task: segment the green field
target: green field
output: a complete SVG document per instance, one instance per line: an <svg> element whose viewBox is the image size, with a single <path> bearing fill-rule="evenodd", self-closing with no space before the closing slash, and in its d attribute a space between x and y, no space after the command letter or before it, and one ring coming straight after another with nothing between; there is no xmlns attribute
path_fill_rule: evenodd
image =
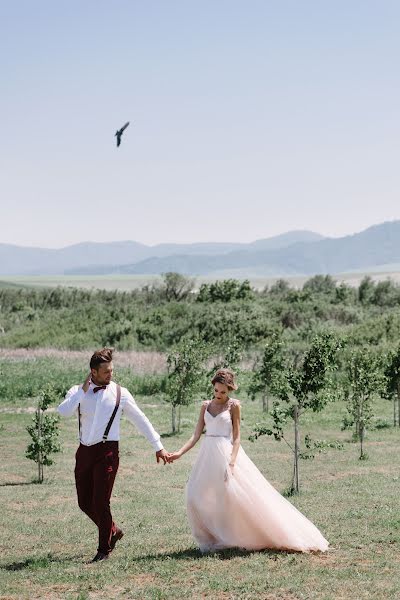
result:
<svg viewBox="0 0 400 600"><path fill-rule="evenodd" d="M77 424L74 419L62 421L61 432L64 452L55 456L55 465L46 470L43 485L34 484L36 465L23 457L29 439L25 429L32 416L28 411L34 404L33 399L21 397L12 401L3 398L0 411L0 443L3 467L0 474L1 516L0 599L63 599L79 600L103 598L128 599L178 599L182 598L296 600L398 599L400 595L400 528L398 451L400 431L392 427L369 431L366 444L369 460L359 462L357 446L350 442L350 433L339 431L344 408L341 403L332 403L319 415L304 415L302 434L310 433L316 438L343 441L344 448L317 455L314 460L301 461L302 493L292 499L293 503L315 523L332 544L328 554L307 555L273 552L249 553L235 550L202 556L197 550L185 519L184 488L197 448L173 465L157 466L151 447L127 422L123 421L120 471L117 478L112 503L115 518L125 530L125 535L107 563L87 564L96 551L96 529L77 508L73 476ZM243 405L242 446L268 479L282 492L288 487L291 473L291 457L288 446L263 437L253 444L247 439L255 422L262 418L260 403L248 401L245 394L238 393ZM183 432L178 436L170 436L170 407L158 397L137 396L138 402L161 434L168 450L176 450L191 433L196 420L200 401L183 410ZM375 410L376 418L391 423L391 403L381 400ZM48 362L39 370L52 369ZM62 369L58 361L53 369Z"/></svg>

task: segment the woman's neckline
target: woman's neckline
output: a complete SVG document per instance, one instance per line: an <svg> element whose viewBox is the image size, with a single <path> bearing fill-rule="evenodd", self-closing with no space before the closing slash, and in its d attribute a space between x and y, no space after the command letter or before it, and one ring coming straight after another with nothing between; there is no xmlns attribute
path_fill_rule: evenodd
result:
<svg viewBox="0 0 400 600"><path fill-rule="evenodd" d="M211 416L215 418L216 417L227 410L229 410L224 406L228 405L228 409L229 407L229 402L231 399L229 396L228 399L223 403L215 403L223 408L214 415L209 409L210 405L212 404L213 400L210 400L207 407L207 411Z"/></svg>

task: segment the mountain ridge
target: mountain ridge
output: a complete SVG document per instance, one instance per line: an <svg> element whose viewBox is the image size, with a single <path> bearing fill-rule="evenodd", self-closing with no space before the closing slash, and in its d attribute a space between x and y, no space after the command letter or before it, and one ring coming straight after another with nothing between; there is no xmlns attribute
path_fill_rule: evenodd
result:
<svg viewBox="0 0 400 600"><path fill-rule="evenodd" d="M203 242L188 244L173 244L163 243L152 246L148 246L134 241L96 242L82 242L58 249L27 247L0 243L0 275L55 275L75 273L94 274L118 270L121 266L130 265L151 258L163 258L184 252L189 256L194 254L203 255L219 255L239 249L258 247L268 248L278 248L299 240L309 240L323 239L321 235L310 231L301 230L288 232L268 238L254 241L248 244L236 242Z"/></svg>
<svg viewBox="0 0 400 600"><path fill-rule="evenodd" d="M0 275L111 275L115 274L138 275L151 275L174 271L193 276L213 276L217 273L236 273L237 277L264 276L282 276L311 275L319 273L332 274L380 269L400 263L400 219L371 226L360 232L337 238L329 238L307 230L293 231L249 243L229 242L203 242L188 244L161 244L149 246L133 241L124 241L107 243L85 242L59 249L29 248L4 244L0 244Z"/></svg>
<svg viewBox="0 0 400 600"><path fill-rule="evenodd" d="M339 238L328 238L307 242L300 241L279 249L261 250L237 250L227 254L205 257L182 255L166 258L149 258L133 265L121 266L118 272L128 274L157 274L169 271L175 271L188 275L211 275L216 272L235 270L245 276L254 275L256 270L258 275L312 275L318 273L326 273L333 274L349 272L362 269L367 270L400 262L400 221L391 221L369 227L361 232Z"/></svg>

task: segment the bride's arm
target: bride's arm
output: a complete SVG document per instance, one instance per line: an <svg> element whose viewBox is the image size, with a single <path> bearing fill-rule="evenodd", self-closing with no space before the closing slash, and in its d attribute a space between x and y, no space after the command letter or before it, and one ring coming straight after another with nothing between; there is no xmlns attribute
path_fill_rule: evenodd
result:
<svg viewBox="0 0 400 600"><path fill-rule="evenodd" d="M233 443L231 456L229 465L233 468L235 463L236 459L240 446L240 403L235 403L232 407L231 411L233 432L232 435Z"/></svg>
<svg viewBox="0 0 400 600"><path fill-rule="evenodd" d="M169 455L171 460L173 461L179 458L188 451L197 443L200 438L202 433L205 426L204 416L207 405L206 401L201 408L199 418L194 432L190 439L184 444L180 450Z"/></svg>

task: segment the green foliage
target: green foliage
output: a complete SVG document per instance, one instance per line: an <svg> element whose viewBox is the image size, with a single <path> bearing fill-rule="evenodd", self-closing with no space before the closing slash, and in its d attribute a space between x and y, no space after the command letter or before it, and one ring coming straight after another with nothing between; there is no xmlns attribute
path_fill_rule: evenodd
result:
<svg viewBox="0 0 400 600"><path fill-rule="evenodd" d="M327 449L336 449L343 450L344 444L336 440L332 441L321 440L317 439L313 440L309 434L307 434L304 439L304 444L307 450L300 453L300 458L305 459L314 459L316 453L326 453Z"/></svg>
<svg viewBox="0 0 400 600"><path fill-rule="evenodd" d="M334 399L332 383L327 374L337 367L336 356L341 346L341 342L328 332L315 337L303 355L296 354L290 359L282 360L282 357L276 358L282 350L282 344L275 342L275 365L271 371L271 392L278 400L274 402L271 414L272 426L257 423L250 438L253 441L262 435L272 435L277 441L284 440L293 451L294 461L293 476L291 488L293 493L299 493L299 459L301 454L299 425L301 416L307 409L318 413L325 407L328 401ZM294 428L294 446L290 445L285 438L284 429L290 418L293 422ZM274 370L280 372L275 375Z"/></svg>
<svg viewBox="0 0 400 600"><path fill-rule="evenodd" d="M233 300L240 300L252 298L253 294L250 284L248 280L242 282L232 279L227 279L229 280L217 281L214 283L201 285L197 298L197 302L222 302L227 303Z"/></svg>
<svg viewBox="0 0 400 600"><path fill-rule="evenodd" d="M61 448L58 438L59 433L58 430L59 416L51 415L44 414L50 405L58 401L59 397L57 392L52 385L48 385L42 389L38 402L37 409L33 418L33 423L26 428L32 440L28 446L26 452L26 458L32 460L38 464L38 482L42 484L44 477L44 472L43 467L52 465L53 461L50 457L51 454L60 452Z"/></svg>
<svg viewBox="0 0 400 600"><path fill-rule="evenodd" d="M358 289L337 283L329 276L318 275L309 279L301 290L290 287L287 281L279 280L269 289L258 292L250 287L249 282L228 279L202 285L198 293L192 289L192 280L177 273L166 273L162 285L147 286L130 292L63 288L36 288L0 287L0 346L29 348L52 347L63 349L91 349L107 345L115 346L118 350L149 349L168 351L183 337L200 337L208 344L234 335L244 350L261 348L274 330L283 328L290 345L309 343L314 335L327 328L341 335L345 333L353 345L396 343L400 337L400 294L398 286L389 280L377 283L368 278L364 279Z"/></svg>
<svg viewBox="0 0 400 600"><path fill-rule="evenodd" d="M389 350L385 358L384 370L385 380L384 388L382 393L383 397L393 401L393 424L400 426L400 344L396 348Z"/></svg>
<svg viewBox="0 0 400 600"><path fill-rule="evenodd" d="M194 287L195 280L175 272L168 272L163 275L163 285L162 290L167 301L181 301L188 297Z"/></svg>
<svg viewBox="0 0 400 600"><path fill-rule="evenodd" d="M321 294L329 297L334 299L336 292L336 283L334 279L329 275L316 275L304 283L303 287L303 291L307 291L311 294Z"/></svg>
<svg viewBox="0 0 400 600"><path fill-rule="evenodd" d="M268 405L267 394L276 392L282 394L285 386L289 394L289 388L285 374L285 359L283 351L283 342L281 336L278 332L274 332L270 337L265 347L262 355L252 372L252 377L248 386L248 394L254 400L257 395L261 393L263 400L263 411L268 413Z"/></svg>
<svg viewBox="0 0 400 600"><path fill-rule="evenodd" d="M342 429L348 429L354 426L355 428L353 435L354 439L360 442L360 460L366 459L367 455L364 451L364 444L365 434L367 429L371 423L373 416L373 406L375 398L384 390L385 382L385 377L381 367L381 362L379 356L369 347L352 349L346 367L347 379L345 383L345 388L347 399L347 414L343 417Z"/></svg>
<svg viewBox="0 0 400 600"><path fill-rule="evenodd" d="M167 359L168 369L168 374L166 388L167 400L172 404L172 432L180 431L180 418L178 421L178 428L176 428L175 411L177 406L188 405L191 403L203 380L204 374L204 362L209 354L209 348L199 339L194 339L184 338L169 354Z"/></svg>

